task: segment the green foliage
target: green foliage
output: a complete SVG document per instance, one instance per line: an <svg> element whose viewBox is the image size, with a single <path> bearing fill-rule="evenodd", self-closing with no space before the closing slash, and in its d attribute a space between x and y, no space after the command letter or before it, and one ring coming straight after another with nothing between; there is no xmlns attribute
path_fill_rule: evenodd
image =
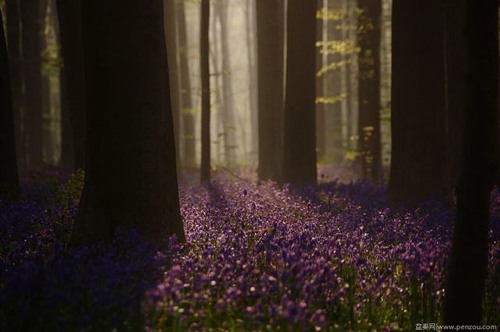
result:
<svg viewBox="0 0 500 332"><path fill-rule="evenodd" d="M48 203L55 203L63 205L77 204L80 199L83 187L85 175L83 169L78 169L75 173L71 174L65 181L60 178L61 177L53 176L44 177L39 174L32 176L33 184L33 188L36 194L39 198L41 200Z"/></svg>

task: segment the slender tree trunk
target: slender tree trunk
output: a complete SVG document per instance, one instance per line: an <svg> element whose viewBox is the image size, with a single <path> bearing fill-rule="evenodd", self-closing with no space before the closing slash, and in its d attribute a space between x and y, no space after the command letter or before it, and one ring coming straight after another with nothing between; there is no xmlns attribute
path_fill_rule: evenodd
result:
<svg viewBox="0 0 500 332"><path fill-rule="evenodd" d="M60 44L59 37L59 30L55 0L44 0L40 15L43 24L42 45L42 57L43 61L42 65L43 117L45 121L43 128L44 134L44 145L43 156L44 162L54 167L60 166L61 160L61 120L60 77L60 73L58 65L60 58L58 48Z"/></svg>
<svg viewBox="0 0 500 332"><path fill-rule="evenodd" d="M317 159L323 162L326 155L326 142L325 119L326 103L319 101L321 102L316 102L316 141ZM327 17L318 18L317 26L316 41L322 43L320 48L316 47L316 71L319 72L325 65L327 48L326 41L326 28L328 24ZM324 75L316 78L316 97L322 97L326 96L325 92L326 88L325 79ZM327 9L327 1L322 0L317 2L317 10L320 11Z"/></svg>
<svg viewBox="0 0 500 332"><path fill-rule="evenodd" d="M328 151L327 156L333 164L340 164L344 159L343 139L342 130L342 105L341 101L342 95L341 73L342 59L342 55L340 51L328 53L327 60L328 65L338 65L326 73L325 82L328 93L327 98L334 101L329 101L325 104L326 112L325 120L327 129L326 136L326 146ZM342 32L340 29L341 23L341 19L328 20L327 27L327 40L330 42L342 42ZM341 2L337 0L328 0L328 11L341 12Z"/></svg>
<svg viewBox="0 0 500 332"><path fill-rule="evenodd" d="M18 175L16 149L14 127L13 108L12 103L10 73L6 43L4 31L3 19L0 12L0 196L15 198L18 196Z"/></svg>
<svg viewBox="0 0 500 332"><path fill-rule="evenodd" d="M22 62L23 70L24 105L21 120L22 133L21 140L22 147L26 168L32 169L41 166L42 145L37 144L42 142L42 129L41 125L42 121L41 96L41 56L40 35L41 33L38 14L39 5L38 1L29 0L27 1L20 1L21 35Z"/></svg>
<svg viewBox="0 0 500 332"><path fill-rule="evenodd" d="M260 180L267 180L282 181L282 166L283 132L282 122L283 116L284 77L283 73L284 43L284 1L256 0L257 28L258 86L258 97L259 165L258 172Z"/></svg>
<svg viewBox="0 0 500 332"><path fill-rule="evenodd" d="M181 126L180 117L180 86L178 53L177 40L177 31L176 24L177 17L175 0L164 0L165 21L165 32L167 49L169 50L168 55L168 59L170 87L170 93L171 97L174 132L177 166L178 170L180 170L182 166L181 150L180 145L181 142L180 137Z"/></svg>
<svg viewBox="0 0 500 332"><path fill-rule="evenodd" d="M466 0L466 41L467 57L465 123L462 163L462 170L457 191L457 213L451 253L448 269L448 276L444 312L444 324L463 325L480 325L482 317L482 306L488 261L489 202L497 168L498 146L498 55L498 2L494 0Z"/></svg>
<svg viewBox="0 0 500 332"><path fill-rule="evenodd" d="M5 0L7 37L11 81L12 99L14 117L14 121L16 141L16 152L18 160L18 165L21 170L25 167L26 163L24 151L22 144L22 116L24 109L23 69L21 39L21 21L19 0Z"/></svg>
<svg viewBox="0 0 500 332"><path fill-rule="evenodd" d="M221 56L221 42L220 33L218 33L217 24L215 23L210 25L210 39L211 43L209 52L211 70L210 81L211 87L210 102L211 108L218 111L213 113L215 115L211 120L211 130L216 133L216 149L211 151L211 154L216 161L217 164L227 164L226 143L225 123L224 112L222 111L223 105L223 89L222 76L223 74ZM210 8L215 9L210 11L210 22L218 22L219 20L220 12L213 1Z"/></svg>
<svg viewBox="0 0 500 332"><path fill-rule="evenodd" d="M191 95L191 89L190 74L188 60L188 49L186 25L186 17L184 1L179 1L177 5L177 20L179 49L179 58L181 89L181 96L183 128L183 148L184 166L190 169L194 169L196 160L195 153L195 122L193 106Z"/></svg>
<svg viewBox="0 0 500 332"><path fill-rule="evenodd" d="M58 19L59 19L61 47L63 60L63 66L61 76L61 80L63 134L64 145L68 150L68 130L71 129L72 135L72 147L74 159L73 161L74 169L84 169L85 165L85 120L86 98L85 86L83 37L81 13L81 0L57 0ZM67 126L70 121L70 128Z"/></svg>
<svg viewBox="0 0 500 332"><path fill-rule="evenodd" d="M75 154L73 138L73 130L71 124L71 118L69 102L68 89L68 85L66 76L62 68L60 78L60 86L61 108L61 168L65 171L73 171L76 169L75 164Z"/></svg>
<svg viewBox="0 0 500 332"><path fill-rule="evenodd" d="M342 68L342 89L345 96L342 107L343 107L344 111L346 127L346 140L347 142L346 147L349 151L353 151L353 136L358 134L353 132L353 119L351 97L352 92L351 89L351 65L350 60L355 51L354 49L350 52L346 50L342 55L342 61L345 61L345 65ZM342 38L345 43L354 43L352 36L353 33L350 28L352 20L352 14L350 13L351 1L344 1L342 5L342 9L346 14L342 24Z"/></svg>
<svg viewBox="0 0 500 332"><path fill-rule="evenodd" d="M223 104L221 109L223 116L224 143L225 157L227 166L232 167L236 161L235 155L236 143L234 112L234 105L232 83L232 72L229 45L230 40L228 37L228 9L229 3L225 1L219 0L216 6L218 13L217 17L218 17L220 25L220 38L221 48L222 70Z"/></svg>
<svg viewBox="0 0 500 332"><path fill-rule="evenodd" d="M50 73L46 69L50 61L48 51L49 40L48 39L48 18L47 20L49 0L39 0L39 9L38 18L40 29L40 58L41 62L40 69L42 74L41 77L41 98L42 126L41 130L42 134L41 139L43 143L42 150L42 161L46 164L51 164L51 159L52 135L51 130L52 126L51 105L50 97L51 93L50 88Z"/></svg>
<svg viewBox="0 0 500 332"><path fill-rule="evenodd" d="M346 71L347 71L346 78L347 89L348 97L347 95L348 120L350 127L349 131L352 135L348 137L351 144L351 151L358 151L359 141L358 133L359 117L359 81L357 78L359 75L359 68L357 60L358 56L355 50L345 58L348 60ZM345 6L349 13L348 18L348 26L353 27L358 25L357 4L357 0L349 0ZM355 48L357 45L356 30L350 29L348 31L348 39L353 41Z"/></svg>
<svg viewBox="0 0 500 332"><path fill-rule="evenodd" d="M62 137L63 131L62 127L61 84L61 79L62 75L61 68L62 57L60 51L60 35L56 0L50 0L49 15L49 20L51 28L51 58L55 65L54 64L55 73L51 79L51 92L50 99L53 118L52 126L51 130L53 139L52 144L53 153L52 158L53 165L54 165L60 168L63 156L62 155Z"/></svg>
<svg viewBox="0 0 500 332"><path fill-rule="evenodd" d="M22 120L24 129L23 134L24 152L26 156L27 164L29 168L36 169L42 167L42 151L43 147L42 132L42 83L41 60L41 22L39 14L40 10L40 0L22 0L20 3L20 8L22 27L23 73L24 71L25 105L24 116Z"/></svg>
<svg viewBox="0 0 500 332"><path fill-rule="evenodd" d="M55 1L55 15L57 15L55 22L57 25L59 47L61 48L60 59L64 63L60 69L59 78L60 112L61 144L61 155L60 166L65 172L74 171L75 169L75 155L73 137L73 131L71 125L71 117L69 103L69 99L67 87L67 80L65 72L64 58L61 38L62 34L60 30L60 17L58 1Z"/></svg>
<svg viewBox="0 0 500 332"><path fill-rule="evenodd" d="M283 182L288 183L316 183L317 172L316 168L315 133L315 47L316 25L316 3L309 0L296 0L288 2L287 31L287 50L286 83L284 125L284 143Z"/></svg>
<svg viewBox="0 0 500 332"><path fill-rule="evenodd" d="M84 190L72 240L73 245L101 240L110 241L118 228L135 229L144 235L146 239L156 242L164 242L172 235L177 235L180 241L184 241L184 233L179 208L172 112L168 76L168 67L164 33L163 0L125 0L118 2L111 0L85 0L82 4L82 20L84 29L85 71L87 97L86 112L87 155Z"/></svg>
<svg viewBox="0 0 500 332"><path fill-rule="evenodd" d="M210 173L211 167L210 163L211 159L210 146L211 143L210 138L210 76L209 53L209 38L210 4L209 0L201 0L201 13L200 36L200 65L201 71L202 109L201 139L202 143L202 151L200 180L202 183L210 180Z"/></svg>
<svg viewBox="0 0 500 332"><path fill-rule="evenodd" d="M389 187L390 195L394 201L416 200L432 197L440 198L448 192L446 177L448 170L446 163L445 84L444 45L442 36L444 29L443 1L430 0L410 1L394 0L393 8L392 49L393 78L392 83L392 111L391 115L392 143L391 173Z"/></svg>
<svg viewBox="0 0 500 332"><path fill-rule="evenodd" d="M248 50L247 56L249 75L249 106L250 118L252 122L251 131L251 140L252 144L251 149L251 157L253 161L258 154L259 145L258 132L258 114L257 105L258 101L257 90L257 65L256 56L257 58L256 49L256 41L254 37L256 33L255 3L259 0L246 0L246 38Z"/></svg>
<svg viewBox="0 0 500 332"><path fill-rule="evenodd" d="M380 55L381 27L380 23L381 15L381 0L358 0L358 6L362 11L359 24L358 33L358 39L360 48L359 63L359 131L362 178L367 181L378 183L381 181L381 146L380 123Z"/></svg>

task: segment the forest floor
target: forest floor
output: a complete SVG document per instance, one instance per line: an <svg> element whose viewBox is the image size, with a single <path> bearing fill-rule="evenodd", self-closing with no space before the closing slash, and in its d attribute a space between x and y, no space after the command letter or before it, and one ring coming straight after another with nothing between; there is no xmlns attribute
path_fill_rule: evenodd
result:
<svg viewBox="0 0 500 332"><path fill-rule="evenodd" d="M180 183L181 209L188 243L179 245L174 238L161 248L147 244L134 232L120 232L112 244L83 248L77 251L68 250L66 246L76 214L76 201L81 187L82 173L63 183L53 180L35 183L21 202L0 201L0 330L67 331L146 330L157 331L343 331L347 330L406 331L415 330L416 324L440 323L445 279L445 270L455 212L454 208L429 200L416 207L396 207L388 204L385 187L358 183L339 183L326 178L318 185L305 187L279 186L271 182L256 184L231 175L216 176L211 184L203 186L192 183ZM484 322L500 325L500 191L495 189L492 199L489 266L484 309Z"/></svg>

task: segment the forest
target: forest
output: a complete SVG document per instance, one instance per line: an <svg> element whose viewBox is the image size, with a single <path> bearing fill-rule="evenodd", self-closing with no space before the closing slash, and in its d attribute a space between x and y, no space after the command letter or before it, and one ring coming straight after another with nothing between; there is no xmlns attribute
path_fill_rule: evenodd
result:
<svg viewBox="0 0 500 332"><path fill-rule="evenodd" d="M328 331L495 331L500 328L500 263L499 0L0 0L0 331Z"/></svg>

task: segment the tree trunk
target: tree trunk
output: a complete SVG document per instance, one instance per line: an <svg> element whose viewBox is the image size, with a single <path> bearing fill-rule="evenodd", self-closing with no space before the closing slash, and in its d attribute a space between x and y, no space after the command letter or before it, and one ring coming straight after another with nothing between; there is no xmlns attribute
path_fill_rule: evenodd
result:
<svg viewBox="0 0 500 332"><path fill-rule="evenodd" d="M195 166L196 159L195 152L195 120L192 100L191 95L191 89L190 74L188 60L188 49L186 23L186 17L184 1L179 1L177 5L177 25L178 29L179 55L181 93L181 97L183 128L183 150L184 166L192 170Z"/></svg>
<svg viewBox="0 0 500 332"><path fill-rule="evenodd" d="M219 0L217 4L218 15L220 26L221 60L222 58L222 73L223 101L221 110L223 117L224 145L226 166L230 167L234 166L236 160L235 156L236 144L235 130L233 93L232 80L232 71L230 58L229 45L230 40L228 36L228 2Z"/></svg>
<svg viewBox="0 0 500 332"><path fill-rule="evenodd" d="M256 42L254 37L256 34L255 2L260 0L246 0L246 37L248 50L247 55L249 75L249 108L251 123L252 123L251 128L251 160L254 161L256 156L258 156L259 143L258 132L258 114L257 105L258 101L257 90L257 70L258 72L256 57L257 57L256 50Z"/></svg>
<svg viewBox="0 0 500 332"><path fill-rule="evenodd" d="M43 147L42 132L42 83L41 60L41 34L40 5L40 0L22 0L20 3L20 8L22 27L22 40L24 79L25 107L23 115L22 123L24 130L22 137L27 163L27 167L31 169L38 169L43 165L42 156Z"/></svg>
<svg viewBox="0 0 500 332"><path fill-rule="evenodd" d="M457 214L450 259L448 269L448 276L444 309L444 323L448 325L480 325L482 317L482 305L484 293L484 285L487 272L488 256L489 204L497 168L498 146L498 39L498 2L494 0L466 0L466 9L466 88L465 121L462 163L462 170L457 191Z"/></svg>
<svg viewBox="0 0 500 332"><path fill-rule="evenodd" d="M358 151L359 143L358 131L359 123L359 80L357 79L359 75L358 56L356 49L357 43L356 31L348 28L344 31L343 38L353 43L353 51L344 55L344 59L346 62L345 74L346 98L346 114L347 130L348 148L350 152ZM359 18L356 9L358 8L356 0L345 1L342 7L348 14L347 14L345 25L348 27L358 26L358 20Z"/></svg>
<svg viewBox="0 0 500 332"><path fill-rule="evenodd" d="M282 181L282 169L283 129L282 125L283 113L284 78L283 74L284 42L284 1L256 0L257 28L258 84L258 98L259 166L258 171L260 180L267 180Z"/></svg>
<svg viewBox="0 0 500 332"><path fill-rule="evenodd" d="M60 151L60 163L59 167L65 172L71 172L75 170L74 159L73 132L71 126L71 119L67 89L67 84L64 70L64 61L62 53L60 24L58 2L52 2L55 28L57 35L57 40L59 47L61 50L59 54L59 59L63 64L60 68L59 75L59 85L60 117L61 142Z"/></svg>
<svg viewBox="0 0 500 332"><path fill-rule="evenodd" d="M172 112L169 89L167 56L165 44L162 0L125 0L118 2L111 0L85 0L82 4L82 19L84 30L85 68L87 98L86 119L87 154L84 190L72 240L73 245L101 240L110 241L118 228L138 230L147 239L158 243L166 241L168 236L176 235L180 241L184 241L184 233L179 208Z"/></svg>
<svg viewBox="0 0 500 332"><path fill-rule="evenodd" d="M210 144L211 144L210 137L210 76L209 53L209 38L210 4L209 0L201 0L201 13L200 36L200 59L202 102L202 114L201 135L202 149L200 177L202 183L210 180L211 161Z"/></svg>
<svg viewBox="0 0 500 332"><path fill-rule="evenodd" d="M61 75L61 80L63 87L61 87L63 132L64 145L68 150L68 135L64 133L64 127L68 131L68 120L70 123L71 128L74 160L73 159L74 169L84 169L85 165L85 113L86 105L85 86L83 37L81 11L81 0L57 0L57 6L59 22L62 57L64 62ZM63 152L63 156L67 152Z"/></svg>
<svg viewBox="0 0 500 332"><path fill-rule="evenodd" d="M326 139L327 159L329 162L337 165L343 162L344 158L344 154L342 126L342 82L341 67L345 65L342 62L342 55L340 50L329 50L326 58L327 66L334 66L333 68L324 73L325 77L325 88L326 94L325 107ZM342 17L328 20L327 25L326 38L328 42L342 42L342 34L341 27ZM342 9L340 1L336 0L329 0L327 5L328 12L339 13Z"/></svg>
<svg viewBox="0 0 500 332"><path fill-rule="evenodd" d="M26 165L25 155L23 154L22 139L21 120L24 107L23 76L23 69L21 39L21 24L19 0L5 0L6 17L7 39L10 69L12 100L14 117L14 121L16 141L16 152L18 159L18 164L21 169Z"/></svg>
<svg viewBox="0 0 500 332"><path fill-rule="evenodd" d="M286 87L284 113L284 141L283 182L288 183L316 183L317 172L316 168L315 133L315 47L316 25L316 3L309 0L297 0L288 2L287 29L287 48Z"/></svg>
<svg viewBox="0 0 500 332"><path fill-rule="evenodd" d="M448 187L452 188L456 186L460 175L460 165L461 161L465 103L465 48L464 50L465 38L464 34L465 28L465 0L445 0L445 31L443 35L445 42L446 90L446 122L447 126L446 130L447 162L449 166L449 171L447 174Z"/></svg>
<svg viewBox="0 0 500 332"><path fill-rule="evenodd" d="M167 49L169 50L168 55L168 60L170 87L170 92L172 108L174 130L175 146L177 166L179 171L182 166L181 152L180 143L180 133L181 129L180 116L180 86L178 57L177 34L176 22L177 18L175 0L164 0L165 21L165 32Z"/></svg>
<svg viewBox="0 0 500 332"><path fill-rule="evenodd" d="M10 73L6 43L4 31L3 19L0 12L0 161L0 197L5 197L16 198L18 194L18 175L16 149L14 128L13 109L12 105Z"/></svg>
<svg viewBox="0 0 500 332"><path fill-rule="evenodd" d="M51 164L52 144L52 131L51 133L52 123L51 105L50 74L46 67L50 65L50 61L48 49L49 43L48 37L49 23L47 18L49 1L47 0L39 0L39 9L38 18L40 29L40 45L41 65L40 69L42 73L41 78L41 92L42 132L42 136L41 136L43 144L42 149L42 161L49 166Z"/></svg>
<svg viewBox="0 0 500 332"><path fill-rule="evenodd" d="M358 38L360 49L359 60L359 131L362 178L366 181L377 183L381 182L381 146L380 123L380 55L381 27L380 23L381 17L381 0L358 0L358 6L362 11L360 18L358 32Z"/></svg>
<svg viewBox="0 0 500 332"><path fill-rule="evenodd" d="M54 167L60 166L61 160L61 125L60 72L59 67L60 55L58 49L60 44L59 37L59 30L55 0L43 0L40 16L43 23L42 45L43 65L42 73L43 109L44 127L43 125L44 137L44 147L43 158L45 163Z"/></svg>
<svg viewBox="0 0 500 332"><path fill-rule="evenodd" d="M323 162L326 156L326 131L325 121L326 103L317 100L316 105L316 148L318 161ZM316 49L316 71L318 72L322 70L326 64L327 43L326 30L328 23L327 17L318 18L317 26L316 41L321 43L321 47ZM316 97L326 97L326 87L324 74L316 78ZM322 0L317 2L317 10L322 11L327 10L327 0Z"/></svg>
<svg viewBox="0 0 500 332"><path fill-rule="evenodd" d="M215 151L211 150L211 155L218 165L227 163L226 156L226 141L224 123L225 123L224 118L225 114L222 110L223 106L223 89L222 76L223 74L221 56L222 52L221 47L221 39L217 24L215 23L210 25L210 30L209 35L210 41L210 48L209 52L211 75L210 74L211 93L210 104L212 110L218 110L213 114L215 115L211 120L211 130L216 133L216 141ZM213 1L211 7L212 9L210 15L210 22L218 22L219 20L220 12Z"/></svg>
<svg viewBox="0 0 500 332"><path fill-rule="evenodd" d="M73 130L71 124L71 118L69 102L67 77L62 67L60 78L60 87L61 109L61 162L60 166L64 171L68 171L72 172L76 169L75 164L75 154L73 138Z"/></svg>
<svg viewBox="0 0 500 332"><path fill-rule="evenodd" d="M392 200L401 202L432 197L441 198L448 191L446 177L448 170L446 163L445 85L444 46L442 34L444 30L444 9L442 1L431 0L411 1L395 0L393 5L392 52L393 67L392 90L392 112L391 116L392 142L391 172L389 189Z"/></svg>

